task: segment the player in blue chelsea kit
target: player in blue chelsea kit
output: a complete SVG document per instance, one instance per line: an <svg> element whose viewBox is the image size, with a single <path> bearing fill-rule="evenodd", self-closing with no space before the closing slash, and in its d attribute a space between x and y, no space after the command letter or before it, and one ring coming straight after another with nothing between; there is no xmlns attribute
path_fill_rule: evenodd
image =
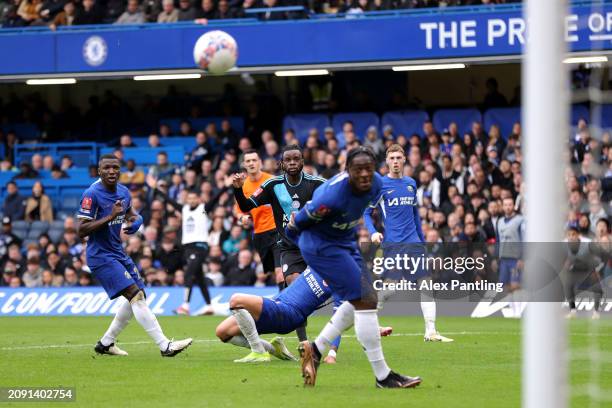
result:
<svg viewBox="0 0 612 408"><path fill-rule="evenodd" d="M411 253L415 256L422 256L424 249L422 245L424 240L416 197L417 185L413 178L403 176L404 165L406 161L405 151L401 145L395 144L389 147L386 152L386 163L389 169L388 175L383 178L383 187L376 208L382 218L384 229L384 235L376 230L372 217L373 208L367 208L364 214L365 224L371 235L371 239L374 244L382 244L385 258L393 258L397 254ZM425 341L442 342L452 342L453 340L443 336L438 333L435 326L436 312L436 304L431 294L421 291L421 307L425 322ZM388 271L387 278L398 280L402 278L413 281L428 279L426 271L422 269L407 277L405 273L395 273L395 271ZM391 297L392 291L380 291L379 296L379 310L387 297Z"/></svg>
<svg viewBox="0 0 612 408"><path fill-rule="evenodd" d="M312 201L296 214L287 226L287 235L296 241L307 264L327 282L334 295L346 300L338 309L313 343L301 342L300 347L302 374L305 386L314 386L321 356L330 346L333 340L354 323L356 335L366 354L376 377L376 386L380 388L407 388L416 386L421 383L420 377L407 377L391 371L384 358L381 343L376 306L376 296L369 282L362 283L362 272L363 262L355 240L355 227L359 222L366 207L373 205L382 188L382 178L375 172L376 160L374 153L368 148L358 147L347 153L346 170L330 179L315 191Z"/></svg>
<svg viewBox="0 0 612 408"><path fill-rule="evenodd" d="M243 358L234 361L240 363L258 363L271 361L271 355L283 360L295 360L294 356L288 351L281 337L276 337L270 342L260 339L259 334L273 333L286 334L291 332L304 323L307 317L326 304L329 299L333 296L335 308L341 304L341 300L333 295L326 282L315 272L307 268L303 273L298 275L292 284L271 299L251 294L237 293L231 296L229 305L233 315L227 318L216 327L216 335L221 341L242 347L251 348L251 354ZM392 332L391 328L384 327L379 329L381 336L389 336ZM337 350L339 346L340 336L333 342Z"/></svg>
<svg viewBox="0 0 612 408"><path fill-rule="evenodd" d="M121 227L128 234L134 234L142 224L142 217L134 212L131 206L131 199L128 188L118 183L120 172L120 162L114 155L103 155L100 159L98 165L99 180L94 183L83 193L77 217L79 218L79 234L81 238L89 237L86 250L87 263L96 279L100 282L111 299L122 296L126 300L120 300L120 305L113 321L105 334L95 347L95 351L100 354L121 355L129 354L115 345L116 338L127 325L133 316L160 348L162 357L172 357L186 349L192 342L191 338L178 341L170 341L164 334L155 316L145 302L144 284L135 265L123 249L120 234Z"/></svg>

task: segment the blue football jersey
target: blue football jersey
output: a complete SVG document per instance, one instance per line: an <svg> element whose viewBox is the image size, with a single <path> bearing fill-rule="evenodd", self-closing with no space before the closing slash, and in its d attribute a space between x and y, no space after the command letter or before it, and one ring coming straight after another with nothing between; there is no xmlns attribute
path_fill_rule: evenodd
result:
<svg viewBox="0 0 612 408"><path fill-rule="evenodd" d="M423 242L424 238L421 227L421 223L418 211L418 205L416 197L417 187L415 180L409 177L403 177L398 179L385 176L383 179L383 185L381 193L377 200L377 207L382 218L384 229L384 242L393 243L408 243ZM365 224L371 234L377 232L373 223L372 214L373 208L366 208L364 215Z"/></svg>
<svg viewBox="0 0 612 408"><path fill-rule="evenodd" d="M316 273L307 268L296 280L273 298L274 301L291 305L305 317L311 314L332 296L332 292L323 279Z"/></svg>
<svg viewBox="0 0 612 408"><path fill-rule="evenodd" d="M115 193L106 189L100 180L95 182L83 193L76 218L95 220L103 218L111 214L113 205L117 200L121 200L124 211L112 221L89 235L86 251L87 257L87 263L91 266L95 266L105 262L109 258L120 260L124 260L128 257L123 248L120 233L125 217L131 206L131 197L128 188L118 183Z"/></svg>
<svg viewBox="0 0 612 408"><path fill-rule="evenodd" d="M369 206L375 206L383 185L382 177L375 172L372 186L369 192L358 194L354 193L349 183L349 176L347 172L342 172L332 178L315 190L312 200L305 205L296 215L295 220L297 227L303 230L302 234L312 234L323 240L344 243L355 241L355 228L359 223L365 209Z"/></svg>

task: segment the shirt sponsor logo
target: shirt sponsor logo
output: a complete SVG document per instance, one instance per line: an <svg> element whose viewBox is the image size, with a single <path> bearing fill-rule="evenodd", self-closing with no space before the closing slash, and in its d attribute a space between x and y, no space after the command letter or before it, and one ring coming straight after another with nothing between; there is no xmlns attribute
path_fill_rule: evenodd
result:
<svg viewBox="0 0 612 408"><path fill-rule="evenodd" d="M391 199L387 200L388 204L388 206L392 206L415 205L414 197L396 197Z"/></svg>

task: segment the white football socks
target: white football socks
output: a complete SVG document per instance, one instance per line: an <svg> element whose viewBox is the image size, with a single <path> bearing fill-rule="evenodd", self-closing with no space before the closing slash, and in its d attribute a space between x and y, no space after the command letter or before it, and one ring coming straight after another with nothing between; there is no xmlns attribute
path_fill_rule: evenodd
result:
<svg viewBox="0 0 612 408"><path fill-rule="evenodd" d="M375 375L378 380L384 380L389 375L390 370L384 358L379 330L378 316L376 310L356 310L354 314L354 319L356 335L364 350L371 365Z"/></svg>
<svg viewBox="0 0 612 408"><path fill-rule="evenodd" d="M354 316L355 310L353 305L349 302L343 302L338 308L333 315L330 321L326 325L315 340L318 351L322 354L329 348L334 339L336 339L343 332L352 326L354 322Z"/></svg>
<svg viewBox="0 0 612 408"><path fill-rule="evenodd" d="M435 324L436 316L436 305L435 301L421 301L420 305L425 323L425 331L426 335L436 333L436 328Z"/></svg>
<svg viewBox="0 0 612 408"><path fill-rule="evenodd" d="M240 308L237 309L233 309L231 310L242 333L247 340L253 352L262 353L266 351L264 347L257 331L255 322L253 318L247 310Z"/></svg>
<svg viewBox="0 0 612 408"><path fill-rule="evenodd" d="M377 291L378 297L377 309L382 311L384 304L388 301L389 297L390 299L395 292L396 291L386 289L381 290Z"/></svg>
<svg viewBox="0 0 612 408"><path fill-rule="evenodd" d="M138 322L159 347L161 351L165 351L168 347L169 341L163 332L155 316L146 303L145 299L139 299L132 302L131 306L134 316Z"/></svg>
<svg viewBox="0 0 612 408"><path fill-rule="evenodd" d="M246 338L245 338L242 334L231 337L228 341L227 339L227 343L229 343L239 347L250 348L250 346Z"/></svg>
<svg viewBox="0 0 612 408"><path fill-rule="evenodd" d="M240 335L234 336L227 341L227 343L229 343L239 347L250 348L250 346L247 339L241 334ZM259 339L266 352L272 352L274 351L274 347L267 341L263 339Z"/></svg>
<svg viewBox="0 0 612 408"><path fill-rule="evenodd" d="M133 315L132 309L130 303L125 298L121 297L116 301L122 303L118 310L111 324L102 338L101 342L103 346L108 346L114 343L119 335L124 329L128 324Z"/></svg>

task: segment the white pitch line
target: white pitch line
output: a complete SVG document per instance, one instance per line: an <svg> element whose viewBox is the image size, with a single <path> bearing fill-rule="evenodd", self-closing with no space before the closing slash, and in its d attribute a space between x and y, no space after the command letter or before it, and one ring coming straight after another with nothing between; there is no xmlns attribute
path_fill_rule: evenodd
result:
<svg viewBox="0 0 612 408"><path fill-rule="evenodd" d="M92 343L84 344L72 344L68 343L66 344L29 345L27 346L0 347L0 351L34 350L37 349L72 348L92 347L96 344ZM498 331L494 332L480 331L461 331L457 332L442 332L442 334L450 336L465 335L508 335L517 336L522 333L518 331ZM612 337L612 334L602 333L575 332L570 335L587 336ZM390 337L413 337L424 336L423 332L413 333L393 333ZM195 339L193 343L200 343L223 344L219 339ZM137 342L120 342L119 345L152 345L152 341L139 341ZM344 338L355 338L355 335L343 335ZM288 339L297 339L297 337L291 336L284 336Z"/></svg>

